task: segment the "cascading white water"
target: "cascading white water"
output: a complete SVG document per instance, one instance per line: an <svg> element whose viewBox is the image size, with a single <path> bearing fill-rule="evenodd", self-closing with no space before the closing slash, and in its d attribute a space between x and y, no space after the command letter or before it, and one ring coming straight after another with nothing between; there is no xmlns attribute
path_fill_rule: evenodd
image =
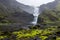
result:
<svg viewBox="0 0 60 40"><path fill-rule="evenodd" d="M33 12L34 19L32 23L34 25L38 24L37 23L38 18L39 14L39 8L38 7L34 7L34 14Z"/></svg>
<svg viewBox="0 0 60 40"><path fill-rule="evenodd" d="M31 24L36 25L37 24L37 20L39 15L39 8L38 8L40 5L47 4L48 3L56 0L25 0L25 1L24 0L15 0L23 4L31 6L33 5L34 6L34 13L33 13L34 19ZM22 8L23 8L23 7ZM25 7L24 7L25 8ZM23 10L24 10L24 9Z"/></svg>

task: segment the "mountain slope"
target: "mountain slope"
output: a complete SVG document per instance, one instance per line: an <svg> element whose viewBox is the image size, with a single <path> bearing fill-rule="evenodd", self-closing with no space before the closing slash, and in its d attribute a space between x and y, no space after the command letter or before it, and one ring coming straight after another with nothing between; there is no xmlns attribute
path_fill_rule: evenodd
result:
<svg viewBox="0 0 60 40"><path fill-rule="evenodd" d="M60 22L60 0L56 0L56 1L46 4L42 5L40 8L40 10L43 12L39 15L38 22L38 23L48 25L52 26L51 25L55 26L59 26Z"/></svg>
<svg viewBox="0 0 60 40"><path fill-rule="evenodd" d="M59 2L59 0L58 0L45 4L41 5L39 8L40 12L44 11L46 8L49 9L54 9Z"/></svg>
<svg viewBox="0 0 60 40"><path fill-rule="evenodd" d="M19 3L15 0L0 0L0 30L4 30L2 31L8 30L12 30L10 29L16 30L17 28L17 30L22 26L30 25L30 22L32 22L34 17L33 16L32 14L29 14L29 12L25 11L25 8L23 11L22 6L24 6L24 5ZM25 7L28 7L26 4ZM26 10L27 10L27 9L26 8Z"/></svg>
<svg viewBox="0 0 60 40"><path fill-rule="evenodd" d="M17 2L18 1L12 0L0 0L0 15L7 16L7 18L5 18L14 22L18 22L21 23L19 22L25 23L23 22L28 23L33 20L33 15L32 14L28 14L28 12L24 12L26 11L21 8L22 7L24 6L24 5ZM23 6L21 6L21 5L22 5ZM27 6L26 5L26 7L27 7ZM15 21L15 19L16 19L16 20ZM25 19L25 20L24 21L24 19ZM22 20L23 20L23 21L22 22Z"/></svg>

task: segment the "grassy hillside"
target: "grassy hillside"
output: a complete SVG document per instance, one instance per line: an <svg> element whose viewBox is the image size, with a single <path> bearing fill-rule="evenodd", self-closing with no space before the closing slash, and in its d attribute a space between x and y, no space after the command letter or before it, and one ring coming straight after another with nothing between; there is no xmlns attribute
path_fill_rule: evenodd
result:
<svg viewBox="0 0 60 40"><path fill-rule="evenodd" d="M55 7L51 9L50 7L49 9L50 5L49 7L45 6L46 8L41 12L43 13L40 13L38 20L38 24L44 24L56 26L59 26L60 22L60 1L57 1L56 4L58 5L54 6ZM52 6L53 3L54 5L54 2L49 4ZM47 3L46 5L48 5Z"/></svg>

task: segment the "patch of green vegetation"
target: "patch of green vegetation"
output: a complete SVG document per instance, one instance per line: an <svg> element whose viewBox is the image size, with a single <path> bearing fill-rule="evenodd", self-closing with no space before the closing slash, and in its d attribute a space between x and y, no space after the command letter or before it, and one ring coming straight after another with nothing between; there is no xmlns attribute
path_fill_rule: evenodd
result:
<svg viewBox="0 0 60 40"><path fill-rule="evenodd" d="M43 39L41 40L45 40L45 39L49 37L47 36L54 34L57 30L58 29L54 27L50 27L52 28L48 28L43 30L38 29L34 29L26 31L25 29L25 31L21 31L13 32L14 35L17 35L17 40L21 38L32 38L30 37L34 38L35 36L39 36L39 38Z"/></svg>
<svg viewBox="0 0 60 40"><path fill-rule="evenodd" d="M56 40L60 40L60 37L57 36Z"/></svg>
<svg viewBox="0 0 60 40"><path fill-rule="evenodd" d="M8 38L9 36L10 40L11 40L12 36L15 35L16 38L15 38L16 40L20 40L21 38L25 40L26 39L26 40L31 38L35 38L37 35L40 39L44 40L47 38L51 35L55 34L58 31L57 27L50 27L50 28L46 28L46 29L30 29L30 30L24 30L24 29L18 31L9 32L7 35L6 34L4 34L4 32L0 32L1 35L3 33L3 35L0 36L0 39ZM5 35L5 36L4 36ZM14 39L14 38L13 38ZM51 40L52 40L52 39Z"/></svg>
<svg viewBox="0 0 60 40"><path fill-rule="evenodd" d="M8 37L6 36L0 36L0 40Z"/></svg>
<svg viewBox="0 0 60 40"><path fill-rule="evenodd" d="M42 33L42 30L34 29L32 30L30 30L26 31L28 30L21 31L13 32L14 35L17 35L17 40L21 38L26 38L30 37L28 38L32 37L33 38L37 35L38 35Z"/></svg>

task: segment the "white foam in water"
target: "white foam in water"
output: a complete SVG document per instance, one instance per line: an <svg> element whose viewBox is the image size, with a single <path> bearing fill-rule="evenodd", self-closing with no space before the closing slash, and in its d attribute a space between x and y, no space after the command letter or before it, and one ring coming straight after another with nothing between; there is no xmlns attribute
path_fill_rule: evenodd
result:
<svg viewBox="0 0 60 40"><path fill-rule="evenodd" d="M39 14L39 8L38 7L34 7L34 14L33 12L34 19L32 23L34 25L38 24L37 23L37 21Z"/></svg>
<svg viewBox="0 0 60 40"><path fill-rule="evenodd" d="M34 19L31 23L34 25L38 24L37 23L37 21L39 14L39 7L38 9L39 6L50 2L54 1L56 0L15 0L21 3L26 5L33 6L34 10L34 13L32 13L34 17Z"/></svg>

